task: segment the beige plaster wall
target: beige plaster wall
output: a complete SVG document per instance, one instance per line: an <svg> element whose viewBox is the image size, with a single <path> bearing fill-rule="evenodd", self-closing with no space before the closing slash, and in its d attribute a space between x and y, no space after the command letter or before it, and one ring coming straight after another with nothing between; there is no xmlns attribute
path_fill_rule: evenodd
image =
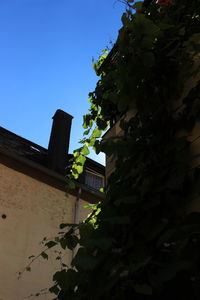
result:
<svg viewBox="0 0 200 300"><path fill-rule="evenodd" d="M34 294L51 285L52 274L59 269L59 262L50 257L48 262L41 258L37 259L32 266L31 272L25 272L20 280L17 279L17 273L22 270L27 265L29 256L39 254L43 248L41 244L39 244L44 237L54 237L59 230L58 227L60 223L65 222L69 223L74 222L75 206L76 197L71 195L67 197L64 192L5 166L0 164L0 300L22 300L27 298L30 294ZM80 219L86 218L88 211L82 208L84 204L88 204L84 201L80 200L80 211L79 215ZM64 261L69 264L72 257L72 252L68 250L65 254ZM53 299L52 294L47 294L40 297L33 297L29 299ZM54 258L56 254L50 248L49 252ZM1 217L6 214L6 218Z"/></svg>

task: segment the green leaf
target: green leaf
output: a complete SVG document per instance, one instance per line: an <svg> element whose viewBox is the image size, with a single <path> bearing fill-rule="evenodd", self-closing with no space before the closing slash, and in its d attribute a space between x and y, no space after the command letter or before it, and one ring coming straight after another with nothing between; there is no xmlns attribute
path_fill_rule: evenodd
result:
<svg viewBox="0 0 200 300"><path fill-rule="evenodd" d="M80 174L83 172L83 166L79 166L79 164L76 168L79 175Z"/></svg>
<svg viewBox="0 0 200 300"><path fill-rule="evenodd" d="M71 179L69 182L68 180L67 187L70 189L75 189L76 185L75 184Z"/></svg>
<svg viewBox="0 0 200 300"><path fill-rule="evenodd" d="M27 268L26 266L26 271L30 272L31 271L31 267L29 265Z"/></svg>
<svg viewBox="0 0 200 300"><path fill-rule="evenodd" d="M78 243L78 239L77 236L76 236L70 233L72 232L70 230L68 233L67 232L61 240L60 238L60 244L63 249L69 248L68 249L72 250L76 247Z"/></svg>
<svg viewBox="0 0 200 300"><path fill-rule="evenodd" d="M57 285L52 286L50 289L49 287L49 292L51 293L55 293L53 294L58 295L59 291L60 291Z"/></svg>
<svg viewBox="0 0 200 300"><path fill-rule="evenodd" d="M58 244L54 241L50 241L46 243L45 246L49 248L51 248L55 246L56 245Z"/></svg>
<svg viewBox="0 0 200 300"><path fill-rule="evenodd" d="M98 128L94 129L94 130L92 134L92 137L95 138L99 138L101 136L102 132L102 130L100 130Z"/></svg>
<svg viewBox="0 0 200 300"><path fill-rule="evenodd" d="M82 242L87 239L89 238L93 231L94 230L91 224L87 223L81 223L79 227L79 233L81 238L81 242Z"/></svg>
<svg viewBox="0 0 200 300"><path fill-rule="evenodd" d="M48 260L48 255L44 252L42 252L41 255L43 258Z"/></svg>
<svg viewBox="0 0 200 300"><path fill-rule="evenodd" d="M91 129L92 125L92 116L90 114L86 114L88 115L83 116L83 125L82 125L84 129L87 129L89 126Z"/></svg>
<svg viewBox="0 0 200 300"><path fill-rule="evenodd" d="M53 275L53 281L55 281L59 287L65 289L65 286L67 282L66 281L66 272L67 274L66 270L62 270L57 272Z"/></svg>
<svg viewBox="0 0 200 300"><path fill-rule="evenodd" d="M60 244L63 249L66 249L67 245L67 242L65 238L61 238L60 240Z"/></svg>
<svg viewBox="0 0 200 300"><path fill-rule="evenodd" d="M77 166L78 165L74 164L71 170L73 175L78 174L77 167Z"/></svg>
<svg viewBox="0 0 200 300"><path fill-rule="evenodd" d="M84 146L81 151L82 154L84 155L88 155L90 152L87 146Z"/></svg>
<svg viewBox="0 0 200 300"><path fill-rule="evenodd" d="M88 135L91 129L90 127L88 130L84 131L83 135Z"/></svg>
<svg viewBox="0 0 200 300"><path fill-rule="evenodd" d="M97 259L91 255L85 252L83 248L79 248L79 249L76 256L72 261L72 266L74 266L78 269L77 270L81 269L82 270L93 270L97 263Z"/></svg>
<svg viewBox="0 0 200 300"><path fill-rule="evenodd" d="M93 204L87 204L82 206L84 207L82 208L91 208L91 205Z"/></svg>
<svg viewBox="0 0 200 300"><path fill-rule="evenodd" d="M87 141L86 145L91 147L95 145L94 144L96 143L96 137L93 137L93 136Z"/></svg>
<svg viewBox="0 0 200 300"><path fill-rule="evenodd" d="M77 272L71 269L67 270L67 272L64 268L64 270L59 271L54 274L53 279L62 290L65 291L70 288L75 288L75 285L77 276Z"/></svg>
<svg viewBox="0 0 200 300"><path fill-rule="evenodd" d="M97 118L96 123L99 129L101 130L105 130L107 127L107 121L104 120L100 118Z"/></svg>
<svg viewBox="0 0 200 300"><path fill-rule="evenodd" d="M59 227L61 229L68 227L73 227L74 225L75 224L67 223L61 223Z"/></svg>
<svg viewBox="0 0 200 300"><path fill-rule="evenodd" d="M78 151L74 151L73 155L75 158L79 156L80 154L80 152Z"/></svg>
<svg viewBox="0 0 200 300"><path fill-rule="evenodd" d="M74 179L78 179L79 175L78 174L73 172L72 174L74 178Z"/></svg>
<svg viewBox="0 0 200 300"><path fill-rule="evenodd" d="M79 163L83 165L85 163L86 159L86 157L82 155L79 155L76 160L76 163ZM86 146L85 145L85 147L86 147ZM82 152L82 151L81 150L81 152Z"/></svg>

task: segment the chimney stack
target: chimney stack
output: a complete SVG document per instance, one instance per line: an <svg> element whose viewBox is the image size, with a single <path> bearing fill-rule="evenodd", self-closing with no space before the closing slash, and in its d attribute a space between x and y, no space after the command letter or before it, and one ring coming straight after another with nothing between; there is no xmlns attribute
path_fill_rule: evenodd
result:
<svg viewBox="0 0 200 300"><path fill-rule="evenodd" d="M60 173L64 173L67 162L67 153L68 155L70 137L71 125L73 117L65 112L59 109L58 109L53 117L53 121L49 143L48 150L48 167Z"/></svg>

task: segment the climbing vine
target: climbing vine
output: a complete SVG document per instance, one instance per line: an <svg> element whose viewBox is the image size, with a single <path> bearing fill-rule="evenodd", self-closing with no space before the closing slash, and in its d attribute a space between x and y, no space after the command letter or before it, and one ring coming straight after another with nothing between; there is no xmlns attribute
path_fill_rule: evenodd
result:
<svg viewBox="0 0 200 300"><path fill-rule="evenodd" d="M198 127L200 119L200 69L200 0L162 0L135 2L129 0L126 12L122 15L122 25L116 43L109 53L105 50L100 58L94 65L94 69L100 78L94 91L89 94L90 110L84 117L83 126L85 130L82 145L74 154L71 171L72 187L73 178L77 179L84 167L84 163L91 147L98 153L102 151L108 156L112 155L115 160L115 169L109 177L105 191L106 199L95 207L91 216L81 224L61 224L62 234L57 239L46 244L47 248L59 243L63 249L74 249L78 244L79 248L69 268L65 267L54 274L53 279L55 283L50 289L57 299L97 300L104 299L170 299L199 299L200 293L200 214L192 211L192 204L200 198L200 175L199 162L196 150L199 136L194 134L194 129ZM120 135L101 138L103 132L116 125L120 127Z"/></svg>

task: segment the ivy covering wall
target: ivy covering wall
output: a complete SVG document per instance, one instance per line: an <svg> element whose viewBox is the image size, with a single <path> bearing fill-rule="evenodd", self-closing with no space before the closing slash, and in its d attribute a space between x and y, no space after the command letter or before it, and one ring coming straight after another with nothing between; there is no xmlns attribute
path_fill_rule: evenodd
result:
<svg viewBox="0 0 200 300"><path fill-rule="evenodd" d="M200 173L198 157L194 149L199 137L192 132L200 122L200 84L199 79L200 51L200 0L158 0L141 2L128 1L126 12L122 16L122 25L115 45L109 54L105 50L100 58L94 65L95 71L100 78L94 91L89 94L90 110L84 117L84 135L81 148L74 152L71 178L77 178L82 171L85 159L90 147L115 157L116 165L115 171L109 178L105 190L106 200L94 207L93 213L85 222L78 225L60 224L61 232L55 240L45 244L50 248L59 243L63 249L74 249L78 244L79 248L70 268L63 265L62 270L55 273L53 277L55 284L50 290L55 295L55 299L80 300L121 299L171 299L191 300L200 298L200 214L191 210L193 201L200 201ZM101 139L102 133L117 122L118 121L123 132L120 136ZM124 117L131 108L135 112L129 120Z"/></svg>

